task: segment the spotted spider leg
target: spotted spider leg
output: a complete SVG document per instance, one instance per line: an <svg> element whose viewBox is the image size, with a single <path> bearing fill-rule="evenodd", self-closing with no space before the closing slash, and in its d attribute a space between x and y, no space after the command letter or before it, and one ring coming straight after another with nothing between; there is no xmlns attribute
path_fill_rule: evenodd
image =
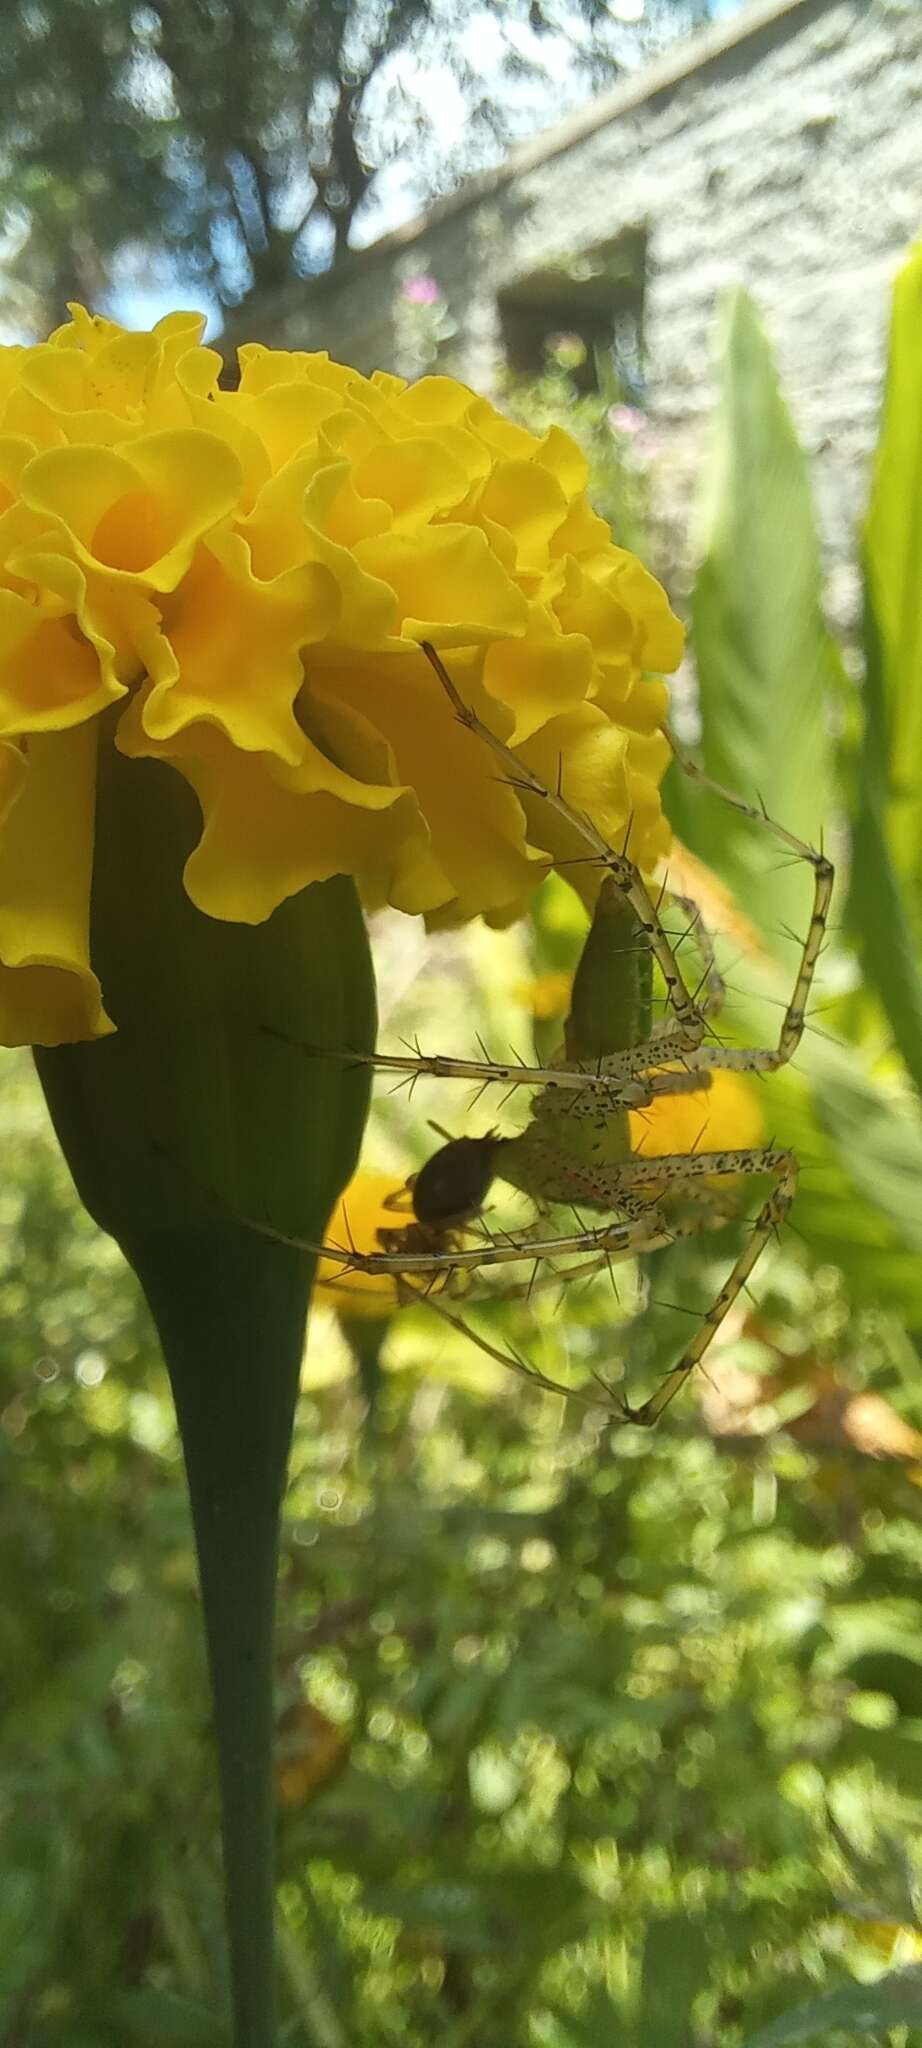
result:
<svg viewBox="0 0 922 2048"><path fill-rule="evenodd" d="M542 1149L555 1200L585 1201L619 1211L628 1219L561 1234L541 1234L540 1221L522 1234L491 1236L485 1231L475 1244L458 1245L448 1230L428 1232L414 1224L403 1234L400 1250L362 1253L353 1247L294 1239L267 1225L252 1226L273 1239L313 1251L340 1267L346 1288L350 1272L393 1276L403 1302L422 1302L491 1357L549 1391L567 1395L574 1391L555 1381L515 1353L495 1345L433 1291L439 1281L449 1288L464 1274L501 1269L528 1260L536 1269L542 1260L582 1255L578 1268L554 1275L555 1284L586 1277L619 1260L638 1258L714 1226L715 1212L709 1200L686 1216L667 1217L661 1203L683 1198L691 1204L699 1188L707 1196L719 1180L771 1173L775 1183L742 1250L689 1346L646 1402L634 1407L597 1376L598 1391L575 1396L604 1406L620 1421L651 1428L694 1370L746 1282L768 1240L786 1215L796 1189L797 1165L791 1153L771 1147L739 1148L645 1159L632 1156L611 1166L575 1159L541 1137L539 1126L518 1139L496 1141L511 1157L525 1145L542 1178ZM511 1291L527 1296L535 1282ZM506 1178L502 1160L496 1170Z"/></svg>
<svg viewBox="0 0 922 2048"><path fill-rule="evenodd" d="M641 936L645 939L662 975L675 1023L670 1029L668 1051L662 1051L666 1038L657 1043L657 1059L681 1058L700 1046L706 1032L706 1016L685 984L673 948L639 869L626 853L615 852L591 821L567 803L560 792L549 789L494 732L461 696L434 647L424 640L420 646L448 697L458 722L484 742L501 762L510 787L528 790L579 834L587 849L587 857L607 873L632 909Z"/></svg>
<svg viewBox="0 0 922 2048"><path fill-rule="evenodd" d="M638 1408L623 1407L624 1418L647 1426L655 1422L697 1365L793 1200L797 1179L797 1163L789 1152L764 1147L646 1160L634 1157L609 1165L575 1159L541 1132L540 1115L519 1141L510 1141L497 1171L539 1198L543 1180L558 1200L571 1195L625 1213L645 1187L667 1192L669 1199L698 1197L698 1215L672 1236L710 1227L715 1217L711 1203L700 1205L701 1183L729 1176L771 1174L776 1184L758 1214L746 1244L694 1338L653 1396ZM721 788L687 762L670 735L670 742L682 767L746 816L769 825L776 837L815 869L814 904L793 994L785 1012L777 1048L730 1050L692 1045L682 1055L691 1084L720 1067L763 1072L784 1064L792 1055L802 1034L806 1004L825 930L833 877L831 862L757 809ZM533 776L463 701L433 649L425 650L461 722L485 741L499 757L510 780L550 803L595 843L598 856L619 887L625 884L618 856L612 854L588 820L581 819ZM708 933L698 935L705 962L705 1000L695 1008L698 1017L716 1013L723 999L723 986ZM665 973L650 921L626 890L650 946ZM524 1145L528 1150L526 1178L508 1169L509 1156ZM604 1106L580 1097L572 1107L578 1115L605 1115ZM654 1033L640 1051L651 1065L664 1055ZM468 1327L467 1333L494 1357L498 1351ZM699 923L696 905L684 898L681 905ZM527 1248L532 1256L542 1255L533 1239ZM508 1360L521 1370L521 1360Z"/></svg>
<svg viewBox="0 0 922 2048"><path fill-rule="evenodd" d="M763 1074L775 1071L790 1062L801 1040L806 1021L807 1005L826 931L834 880L834 865L822 851L817 850L771 818L764 809L754 806L707 775L683 750L671 732L663 728L678 766L687 777L723 800L741 815L769 829L774 838L814 871L814 897L806 935L804 939L794 988L783 1016L777 1046L765 1048L732 1048L710 1045L693 1048L685 1061L689 1070L699 1073L722 1069Z"/></svg>
<svg viewBox="0 0 922 2048"><path fill-rule="evenodd" d="M545 1390L590 1405L606 1408L615 1422L653 1428L698 1364L754 1268L769 1237L775 1232L790 1206L796 1189L797 1165L791 1153L753 1147L715 1155L701 1155L693 1162L701 1173L734 1175L767 1171L776 1175L776 1186L757 1217L747 1242L689 1346L645 1403L630 1405L599 1373L593 1373L597 1391L573 1388L555 1380L512 1349L494 1344L463 1315L430 1292L401 1280L399 1292L405 1301L421 1301L493 1360ZM634 1239L631 1253L618 1252L615 1257L642 1256L713 1226L713 1212L668 1222L654 1205L647 1211L647 1222ZM601 1251L565 1275L566 1281L585 1279L611 1265L611 1251ZM660 1178L677 1168L684 1170L690 1163L687 1154L642 1163L658 1170ZM617 1192L618 1206L626 1206L631 1199L626 1190ZM533 1290L530 1284L512 1291L526 1299ZM560 1284L560 1274L554 1276L554 1284Z"/></svg>
<svg viewBox="0 0 922 2048"><path fill-rule="evenodd" d="M413 1080L423 1075L444 1079L463 1079L483 1084L500 1083L510 1088L539 1087L598 1098L609 1107L643 1107L657 1095L701 1087L701 1079L689 1080L679 1075L650 1073L651 1053L649 1044L608 1055L582 1067L532 1066L522 1063L459 1059L440 1054L425 1054L420 1050L399 1054L370 1053L317 1047L265 1025L264 1032L309 1054L350 1065L366 1066ZM660 1030L655 1041L656 1063L684 1059L687 1040L683 1029Z"/></svg>
<svg viewBox="0 0 922 2048"><path fill-rule="evenodd" d="M758 1213L747 1240L710 1308L705 1314L692 1341L652 1395L635 1409L624 1403L624 1418L643 1427L653 1427L700 1363L713 1338L745 1286L769 1239L776 1233L788 1213L797 1189L798 1165L792 1153L771 1148L756 1148L738 1153L739 1170L746 1173L772 1172L776 1184ZM716 1155L700 1155L711 1167L716 1159L726 1163L733 1155L727 1153ZM733 1167L724 1163L718 1171L733 1172Z"/></svg>
<svg viewBox="0 0 922 2048"><path fill-rule="evenodd" d="M718 966L714 940L700 907L693 898L669 888L668 875L664 887L665 899L689 918L688 935L692 934L703 963L702 993L696 993L695 999L698 1009L709 1021L722 1011L726 996L726 987ZM661 1027L656 1027L652 1036L656 1036Z"/></svg>
<svg viewBox="0 0 922 2048"><path fill-rule="evenodd" d="M568 1182L573 1199L625 1210L647 1188L655 1200L658 1216L672 1237L693 1235L712 1226L713 1214L708 1204L682 1223L663 1216L661 1204L685 1198L693 1203L702 1182L709 1194L715 1181L770 1174L775 1184L753 1223L747 1241L688 1347L653 1396L638 1408L625 1407L625 1418L645 1426L654 1423L700 1361L749 1277L764 1248L788 1212L797 1189L798 1163L790 1150L764 1146L668 1155L647 1159L635 1156L610 1166L564 1158L555 1150L553 1165L557 1192L562 1194Z"/></svg>
<svg viewBox="0 0 922 2048"><path fill-rule="evenodd" d="M546 1088L602 1100L608 1109L647 1107L657 1096L695 1091L702 1083L686 1074L651 1072L651 1065L675 1061L688 1065L689 1030L686 1022L665 1018L653 1026L649 1041L600 1058L594 1062L544 1067L517 1061L473 1060L424 1053L418 1043L400 1054L321 1048L264 1025L266 1033L315 1056L395 1075L412 1083L422 1076L473 1081L482 1086ZM663 883L655 909L639 876L642 915L638 927L649 944L650 919L659 924L659 910L664 900L684 914L703 964L702 992L691 999L696 1020L710 1020L722 1007L726 990L716 962L714 942L697 902ZM623 887L623 873L634 865L605 848L616 867L616 878ZM453 687L429 645L424 649L444 684ZM564 814L590 835L594 830L564 805ZM662 941L674 962L674 953L663 930ZM495 746L501 745L483 727L483 734ZM626 891L636 911L635 894ZM519 768L516 756L503 752Z"/></svg>
<svg viewBox="0 0 922 2048"><path fill-rule="evenodd" d="M478 736L498 757L512 786L527 789L578 831L602 868L610 873L631 904L665 980L668 997L677 1020L667 1051L661 1050L666 1041L656 1041L657 1061L678 1056L689 1069L699 1073L723 1069L768 1073L789 1062L799 1045L806 1019L806 1007L826 929L835 871L829 859L759 809L712 779L689 758L666 726L662 728L681 771L744 816L769 829L775 838L814 871L814 899L793 993L785 1011L776 1048L728 1048L702 1044L708 1013L687 991L669 942L641 877L631 861L611 849L591 821L574 810L559 793L548 788L463 700L436 651L425 641L421 646L451 702L459 722ZM686 1042L677 1056L671 1040L684 1037Z"/></svg>
<svg viewBox="0 0 922 2048"><path fill-rule="evenodd" d="M746 1243L689 1346L648 1400L634 1408L603 1387L605 1401L624 1420L651 1427L700 1361L794 1197L797 1169L792 1155L768 1146L645 1160L633 1154L615 1161L573 1156L560 1144L549 1103L558 1089L576 1118L595 1117L603 1129L611 1113L651 1101L654 1095L700 1088L720 1065L767 1072L791 1057L803 1027L803 1015L825 927L832 876L831 864L758 810L714 785L675 749L681 765L747 816L768 824L779 839L815 867L814 907L795 986L775 1049L735 1052L700 1045L707 1017L717 1013L724 995L711 941L692 900L668 893L693 921L705 971L703 1001L688 994L645 884L626 857L614 853L593 827L534 777L461 699L433 649L424 648L460 720L497 753L509 780L557 808L582 837L631 907L642 939L660 966L674 1014L645 1040L593 1063L539 1068L415 1055L367 1056L368 1062L410 1076L420 1073L536 1086L542 1090L535 1118L520 1139L495 1141L501 1156L490 1173L511 1180L537 1200L578 1200L619 1212L624 1219L562 1234L542 1236L540 1226L496 1238L485 1231L476 1244L460 1244L451 1218L429 1225L419 1221L393 1236L394 1248L366 1254L344 1246L310 1246L343 1270L392 1275L404 1300L421 1299L490 1355L547 1386L555 1385L514 1353L504 1354L431 1292L439 1281L450 1289L465 1274L506 1268L515 1261L537 1262L584 1254L573 1278L656 1249L714 1226L714 1180L771 1173L775 1186L760 1210ZM467 1235L481 1203L478 1198L456 1219ZM522 1147L528 1148L526 1177L506 1166ZM673 1205L683 1198L688 1214L666 1217L661 1202ZM681 1060L680 1073L656 1072L669 1060Z"/></svg>
<svg viewBox="0 0 922 2048"><path fill-rule="evenodd" d="M407 1080L411 1086L422 1076L473 1081L481 1088L496 1083L511 1091L519 1087L540 1088L586 1098L587 1112L596 1101L608 1110L642 1108L661 1096L701 1090L702 1079L687 1072L686 1032L665 1018L653 1026L649 1041L585 1063L546 1066L530 1065L521 1060L462 1059L442 1054L426 1054L418 1044L398 1054L319 1047L264 1025L264 1032L311 1055L353 1066L363 1066ZM690 897L668 888L668 878L659 893L658 908L666 901L689 919L685 938L692 934L703 965L702 996L695 999L701 1016L709 1020L721 1009L726 991L716 961L713 939L697 903ZM652 1063L680 1061L685 1072L652 1071Z"/></svg>
<svg viewBox="0 0 922 2048"><path fill-rule="evenodd" d="M424 1278L502 1266L525 1259L532 1260L584 1252L614 1258L634 1258L639 1252L660 1248L673 1242L677 1231L661 1217L656 1206L634 1220L616 1222L523 1241L511 1234L480 1241L474 1246L447 1244L445 1249L433 1249L431 1245L394 1252L361 1253L356 1247L307 1239L284 1232L266 1222L247 1218L248 1228L276 1242L314 1254L341 1267L344 1274L354 1272L382 1276L418 1275Z"/></svg>

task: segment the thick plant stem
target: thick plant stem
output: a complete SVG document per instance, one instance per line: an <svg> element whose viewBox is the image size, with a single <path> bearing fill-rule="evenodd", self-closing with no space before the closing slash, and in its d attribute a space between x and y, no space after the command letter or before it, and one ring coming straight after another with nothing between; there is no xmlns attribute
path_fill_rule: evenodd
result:
<svg viewBox="0 0 922 2048"><path fill-rule="evenodd" d="M274 1894L273 1733L273 1623L280 1505L297 1385L308 1285L307 1261L282 1246L267 1247L244 1230L224 1227L198 1233L161 1233L135 1249L135 1263L159 1327L180 1424L196 1535L214 1702L221 1794L235 2048L265 2048L275 2040Z"/></svg>
<svg viewBox="0 0 922 2048"><path fill-rule="evenodd" d="M271 1229L317 1243L336 1196L354 1168L367 1104L366 1074L299 1050L301 1040L334 1051L374 1044L373 986L366 936L354 888L342 875L304 890L255 927L222 923L198 912L185 893L182 868L201 826L192 792L165 763L122 759L110 740L101 744L92 915L92 952L117 1032L103 1041L36 1050L37 1066L59 1138L86 1207L120 1243L147 1294L170 1373L190 1485L212 1680L222 1801L235 2048L274 2048L272 1729L273 1630L279 1511L296 1396L313 1259L271 1237Z"/></svg>

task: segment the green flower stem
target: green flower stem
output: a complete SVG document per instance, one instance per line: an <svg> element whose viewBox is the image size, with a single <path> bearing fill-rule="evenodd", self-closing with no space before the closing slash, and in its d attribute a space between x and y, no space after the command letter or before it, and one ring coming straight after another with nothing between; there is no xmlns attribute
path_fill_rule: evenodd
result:
<svg viewBox="0 0 922 2048"><path fill-rule="evenodd" d="M367 1404L366 1425L370 1433L374 1434L381 1383L381 1354L390 1326L390 1318L340 1314L340 1324L356 1364L362 1393Z"/></svg>
<svg viewBox="0 0 922 2048"><path fill-rule="evenodd" d="M104 732L101 748L92 912L92 955L118 1033L102 1041L38 1051L35 1057L53 1120L83 1201L135 1266L154 1316L172 1382L190 1487L214 1697L221 1787L235 2048L272 2048L276 2038L273 1947L272 1644L279 1519L313 1263L310 1255L277 1242L263 1227L316 1241L357 1157L367 1102L366 1073L298 1050L302 1038L317 1047L367 1049L374 1043L374 999L367 943L354 889L343 877L305 890L256 927L222 923L200 914L184 893L181 870L201 827L195 799L178 774L162 763L124 761Z"/></svg>
<svg viewBox="0 0 922 2048"><path fill-rule="evenodd" d="M161 1233L136 1248L134 1262L157 1323L173 1385L193 1508L214 1699L221 1789L233 1998L238 2048L261 2048L273 2038L273 1624L278 1522L297 1390L310 1268L297 1254L230 1225L194 1233Z"/></svg>

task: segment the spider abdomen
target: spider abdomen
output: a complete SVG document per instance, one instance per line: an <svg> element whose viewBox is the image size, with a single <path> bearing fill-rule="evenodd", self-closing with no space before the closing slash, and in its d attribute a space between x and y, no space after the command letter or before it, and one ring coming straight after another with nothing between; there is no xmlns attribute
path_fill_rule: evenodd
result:
<svg viewBox="0 0 922 2048"><path fill-rule="evenodd" d="M497 1171L496 1154L503 1141L488 1133L484 1138L451 1140L437 1151L421 1168L413 1184L413 1207L417 1222L427 1225L448 1226L462 1222L479 1213Z"/></svg>

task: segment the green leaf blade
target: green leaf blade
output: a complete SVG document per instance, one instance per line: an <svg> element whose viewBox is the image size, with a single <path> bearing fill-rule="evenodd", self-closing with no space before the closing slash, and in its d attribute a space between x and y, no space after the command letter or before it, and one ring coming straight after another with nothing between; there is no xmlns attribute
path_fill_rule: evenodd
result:
<svg viewBox="0 0 922 2048"><path fill-rule="evenodd" d="M903 1970L891 1972L871 1984L854 1984L801 2005L748 2038L743 2048L786 2048L791 2044L827 2039L833 2030L881 2038L895 2026L922 2022L922 1966L916 1965Z"/></svg>
<svg viewBox="0 0 922 2048"><path fill-rule="evenodd" d="M724 305L721 386L714 447L703 503L703 557L693 598L693 641L699 677L703 765L712 778L751 802L763 801L770 814L812 844L818 843L835 813L828 707L839 664L820 609L819 551L806 464L779 387L768 341L752 302L743 291L734 291ZM772 946L780 923L797 918L802 883L780 863L770 836L723 806L682 803L678 825L691 846L733 888Z"/></svg>

